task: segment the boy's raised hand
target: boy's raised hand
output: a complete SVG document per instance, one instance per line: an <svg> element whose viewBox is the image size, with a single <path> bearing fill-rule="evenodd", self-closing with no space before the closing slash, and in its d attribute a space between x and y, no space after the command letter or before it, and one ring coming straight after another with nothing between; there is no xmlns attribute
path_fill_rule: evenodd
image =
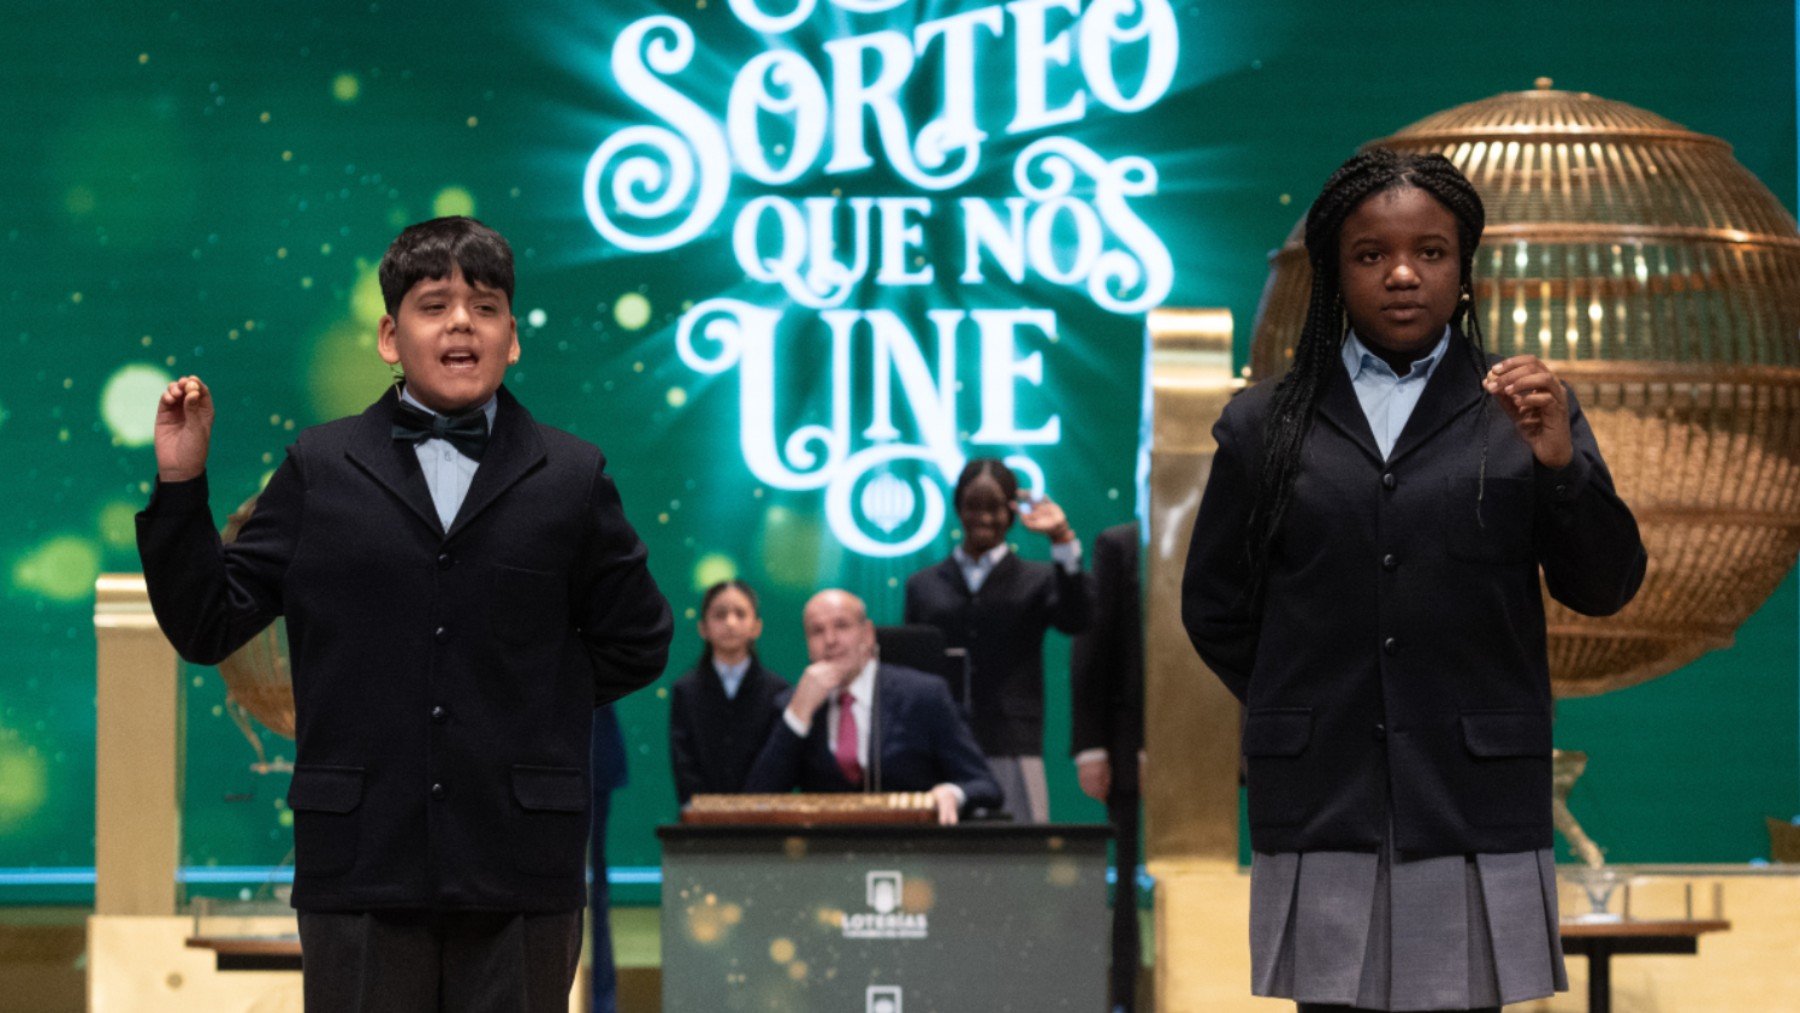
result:
<svg viewBox="0 0 1800 1013"><path fill-rule="evenodd" d="M197 376L190 375L171 382L159 398L154 429L154 443L159 479L164 482L182 482L201 476L205 469L215 412L209 390Z"/></svg>

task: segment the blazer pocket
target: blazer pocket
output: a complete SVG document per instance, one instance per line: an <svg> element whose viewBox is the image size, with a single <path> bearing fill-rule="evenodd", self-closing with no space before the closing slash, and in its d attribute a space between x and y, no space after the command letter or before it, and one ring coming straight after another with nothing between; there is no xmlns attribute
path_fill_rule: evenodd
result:
<svg viewBox="0 0 1800 1013"><path fill-rule="evenodd" d="M493 633L503 641L515 644L529 644L556 637L567 622L566 590L558 574L496 564L493 569L489 606Z"/></svg>
<svg viewBox="0 0 1800 1013"><path fill-rule="evenodd" d="M1502 827L1549 825L1552 783L1552 735L1549 714L1540 711L1512 710L1467 712L1461 715L1462 732L1468 755L1464 802L1471 824Z"/></svg>
<svg viewBox="0 0 1800 1013"><path fill-rule="evenodd" d="M590 794L586 773L579 768L516 765L511 769L511 783L516 810L514 816L513 853L518 870L529 875L554 876L577 876L583 867L585 846L589 829L588 810Z"/></svg>
<svg viewBox="0 0 1800 1013"><path fill-rule="evenodd" d="M1472 755L1479 758L1522 757L1537 757L1549 759L1553 750L1550 718L1545 713L1522 710L1465 712L1461 717L1465 744Z"/></svg>
<svg viewBox="0 0 1800 1013"><path fill-rule="evenodd" d="M1249 815L1252 826L1287 826L1304 822L1308 814L1311 780L1304 755L1310 743L1313 721L1311 708L1252 709L1247 716L1242 741L1245 762Z"/></svg>
<svg viewBox="0 0 1800 1013"><path fill-rule="evenodd" d="M1310 740L1312 728L1311 708L1253 709L1247 717L1243 735L1243 751L1247 757L1295 757L1304 752Z"/></svg>
<svg viewBox="0 0 1800 1013"><path fill-rule="evenodd" d="M1490 476L1484 481L1471 477L1457 477L1447 480L1442 507L1448 555L1466 561L1497 564L1525 563L1534 559L1533 532L1533 483L1528 479Z"/></svg>
<svg viewBox="0 0 1800 1013"><path fill-rule="evenodd" d="M362 799L366 771L360 767L296 765L286 802L294 814L295 865L297 874L304 876L331 876L345 873L355 864L359 834L359 819L356 814Z"/></svg>

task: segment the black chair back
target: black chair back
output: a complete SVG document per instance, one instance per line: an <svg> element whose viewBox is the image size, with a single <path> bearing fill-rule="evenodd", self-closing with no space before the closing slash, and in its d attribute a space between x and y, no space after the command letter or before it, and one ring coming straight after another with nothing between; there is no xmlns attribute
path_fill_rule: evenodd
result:
<svg viewBox="0 0 1800 1013"><path fill-rule="evenodd" d="M928 625L911 624L895 626L876 626L876 639L881 661L906 667L942 677L948 683L952 695L967 714L968 709L968 676L965 651L960 648L949 648L942 630Z"/></svg>

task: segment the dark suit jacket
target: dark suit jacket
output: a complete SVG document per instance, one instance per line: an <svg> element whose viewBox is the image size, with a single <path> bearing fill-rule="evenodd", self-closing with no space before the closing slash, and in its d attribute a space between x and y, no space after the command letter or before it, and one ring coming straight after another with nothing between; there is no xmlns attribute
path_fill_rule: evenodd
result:
<svg viewBox="0 0 1800 1013"><path fill-rule="evenodd" d="M970 667L970 712L974 733L984 752L989 756L1042 755L1044 696L1043 645L1046 631L1052 626L1072 636L1087 627L1091 610L1091 591L1086 573L1069 574L1059 565L1023 560L1010 551L985 579L979 592L971 593L954 556L909 576L905 589L904 622L932 625L943 631L949 646L966 648Z"/></svg>
<svg viewBox="0 0 1800 1013"><path fill-rule="evenodd" d="M1071 755L1098 748L1108 750L1114 793L1138 792L1138 755L1143 746L1143 644L1138 525L1134 522L1107 528L1094 541L1093 581L1095 610L1090 627L1074 639L1071 654Z"/></svg>
<svg viewBox="0 0 1800 1013"><path fill-rule="evenodd" d="M727 698L720 675L709 661L689 671L674 683L671 692L670 745L671 762L678 799L683 806L697 793L735 793L744 791L745 780L774 724L781 723L779 698L789 685L753 658L735 697Z"/></svg>
<svg viewBox="0 0 1800 1013"><path fill-rule="evenodd" d="M998 808L1001 793L943 679L900 666L880 664L875 675L875 722L871 732L871 753L880 757L878 773L872 760L866 773L873 791L925 791L941 783L957 784L965 794L965 808ZM805 739L795 735L784 719L777 717L743 789L749 792L839 792L859 790L844 778L829 748L828 707L820 708ZM785 709L792 696L791 688L779 696L779 709Z"/></svg>
<svg viewBox="0 0 1800 1013"><path fill-rule="evenodd" d="M1275 385L1262 384L1230 402L1213 431L1219 446L1198 514L1183 586L1183 621L1200 655L1248 708L1243 738L1253 845L1259 851L1375 850L1391 817L1397 847L1422 854L1522 851L1551 846L1551 699L1539 574L1555 599L1584 614L1605 615L1624 607L1642 582L1646 558L1632 514L1617 496L1587 422L1570 394L1573 462L1555 473L1539 465L1497 404L1482 410L1481 365L1460 335L1431 377L1388 459L1383 461L1345 371L1336 367L1306 443L1301 474L1269 561L1263 605L1250 602L1245 530L1258 485L1263 427ZM1479 475L1484 427L1487 446L1485 489Z"/></svg>
<svg viewBox="0 0 1800 1013"><path fill-rule="evenodd" d="M280 614L286 616L297 720L296 766L288 800L295 814L295 907L314 911L393 908L558 911L583 907L591 710L655 679L665 664L672 619L596 447L537 422L502 388L492 440L450 531L443 531L411 445L392 440L393 390L361 415L306 429L289 449L236 541L222 549L209 512L205 479L159 486L137 527L154 613L180 655L197 664L217 663Z"/></svg>

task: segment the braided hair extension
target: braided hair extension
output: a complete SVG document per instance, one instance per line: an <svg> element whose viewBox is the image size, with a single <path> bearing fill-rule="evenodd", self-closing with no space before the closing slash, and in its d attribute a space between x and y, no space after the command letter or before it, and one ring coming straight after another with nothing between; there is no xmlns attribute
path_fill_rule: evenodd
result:
<svg viewBox="0 0 1800 1013"><path fill-rule="evenodd" d="M1303 241L1313 273L1309 305L1290 369L1278 382L1265 425L1259 487L1249 521L1247 549L1252 569L1251 598L1260 599L1270 553L1299 475L1303 447L1348 329L1339 280L1339 240L1345 220L1371 196L1409 185L1426 192L1451 212L1457 223L1461 296L1450 325L1474 345L1477 375L1484 373L1486 356L1472 289L1473 258L1485 223L1485 210L1476 189L1448 159L1438 154L1405 154L1384 148L1371 148L1349 159L1331 175L1307 214ZM1480 490L1476 506L1478 521L1484 492L1487 443L1485 418L1489 398L1481 400Z"/></svg>

